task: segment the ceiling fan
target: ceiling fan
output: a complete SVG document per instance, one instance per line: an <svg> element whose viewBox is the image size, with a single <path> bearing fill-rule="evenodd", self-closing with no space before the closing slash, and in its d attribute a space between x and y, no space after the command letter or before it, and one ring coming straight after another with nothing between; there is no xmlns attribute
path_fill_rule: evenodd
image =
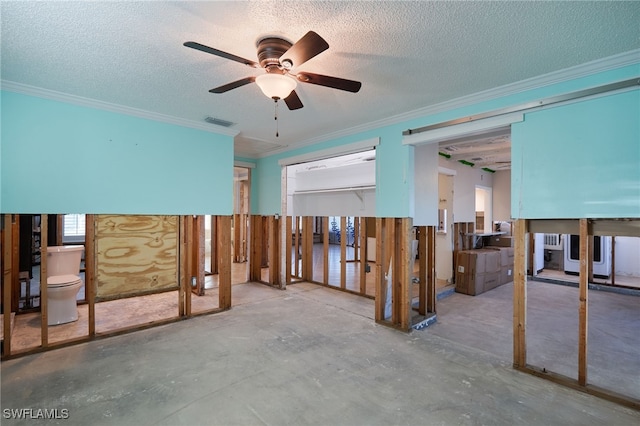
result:
<svg viewBox="0 0 640 426"><path fill-rule="evenodd" d="M313 31L309 31L303 37L293 44L286 40L276 37L266 37L257 42L258 63L193 41L184 42L185 46L244 64L254 68L264 68L267 73L256 76L251 76L208 90L212 93L222 93L255 82L261 89L265 95L277 101L283 99L289 109L294 110L302 108L303 104L294 90L298 82L313 84L355 93L361 89L361 82L306 72L292 73L292 69L299 66L327 49L329 45L323 38Z"/></svg>

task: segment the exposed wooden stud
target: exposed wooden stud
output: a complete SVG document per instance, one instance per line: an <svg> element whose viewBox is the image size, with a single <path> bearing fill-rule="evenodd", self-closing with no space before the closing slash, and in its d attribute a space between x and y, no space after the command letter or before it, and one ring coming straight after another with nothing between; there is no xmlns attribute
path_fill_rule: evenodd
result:
<svg viewBox="0 0 640 426"><path fill-rule="evenodd" d="M41 322L41 344L43 348L48 348L48 297L47 292L48 288L47 269L47 257L48 235L48 215L44 213L41 217L41 222L40 226L41 230L41 252L40 275L40 290Z"/></svg>
<svg viewBox="0 0 640 426"><path fill-rule="evenodd" d="M397 275L398 299L396 306L398 310L398 319L397 326L404 331L409 331L411 327L411 313L412 309L411 304L412 267L413 263L411 246L412 242L411 236L412 218L401 218L396 220L395 245L397 248L398 255L395 262L398 267L393 269L399 272Z"/></svg>
<svg viewBox="0 0 640 426"><path fill-rule="evenodd" d="M591 262L589 246L591 246L591 239L589 235L588 224L588 219L580 219L579 250L579 257L580 261L579 272L579 330L578 353L578 383L582 386L586 386L587 382L587 348L588 326L588 283L590 272L590 266Z"/></svg>
<svg viewBox="0 0 640 426"><path fill-rule="evenodd" d="M304 216L302 220L302 278L307 281L313 281L313 216Z"/></svg>
<svg viewBox="0 0 640 426"><path fill-rule="evenodd" d="M285 237L285 244L286 248L285 255L285 280L287 285L291 283L292 257L292 239L293 235L292 232L292 228L293 224L291 216L286 216L286 229L284 233Z"/></svg>
<svg viewBox="0 0 640 426"><path fill-rule="evenodd" d="M262 229L263 233L262 240L262 253L261 257L262 261L261 266L263 268L269 268L269 247L271 242L269 235L269 217L265 216L262 216Z"/></svg>
<svg viewBox="0 0 640 426"><path fill-rule="evenodd" d="M587 273L588 279L587 277L588 282L594 282L593 269L593 261L594 251L593 253L594 247L594 238L591 233L588 237L587 262ZM602 257L606 255L605 253L602 253Z"/></svg>
<svg viewBox="0 0 640 426"><path fill-rule="evenodd" d="M195 286L191 285L191 292L199 296L204 295L205 265L205 237L204 216L200 215L192 218L192 225L190 242L191 248L192 265L190 275L191 279L196 278Z"/></svg>
<svg viewBox="0 0 640 426"><path fill-rule="evenodd" d="M261 276L262 254L262 238L263 234L262 225L262 217L259 215L251 215L251 232L250 241L251 253L249 265L250 271L250 280L253 281L258 282L262 280Z"/></svg>
<svg viewBox="0 0 640 426"><path fill-rule="evenodd" d="M269 252L269 284L280 287L280 240L279 236L280 230L280 219L273 216L268 216Z"/></svg>
<svg viewBox="0 0 640 426"><path fill-rule="evenodd" d="M322 218L323 238L323 282L326 286L330 283L328 281L329 279L329 222L329 218L326 216Z"/></svg>
<svg viewBox="0 0 640 426"><path fill-rule="evenodd" d="M12 239L14 231L13 226L14 220L16 215L6 214L3 216L2 239L2 275L3 297L2 303L3 305L3 337L2 356L4 357L11 354L11 342L12 338L11 317L12 311L11 307L12 303L12 285L14 272L12 267L13 261L13 250Z"/></svg>
<svg viewBox="0 0 640 426"><path fill-rule="evenodd" d="M194 244L192 238L194 234L194 219L192 215L187 215L185 219L186 253L186 260L185 277L183 284L184 316L191 316L192 312L191 313L192 281L195 267L194 263Z"/></svg>
<svg viewBox="0 0 640 426"><path fill-rule="evenodd" d="M426 226L427 238L427 246L426 251L427 261L426 265L427 271L427 282L426 286L427 290L427 296L426 301L428 313L436 313L436 237L436 226Z"/></svg>
<svg viewBox="0 0 640 426"><path fill-rule="evenodd" d="M528 245L527 258L527 274L531 276L535 276L537 271L534 271L535 264L534 260L535 242L535 238L534 233L528 233L527 236Z"/></svg>
<svg viewBox="0 0 640 426"><path fill-rule="evenodd" d="M340 236L341 234L340 243L340 286L342 289L346 289L346 265L347 261L346 254L346 245L348 237L347 224L347 218L344 216L340 216Z"/></svg>
<svg viewBox="0 0 640 426"><path fill-rule="evenodd" d="M240 214L234 214L233 217L233 249L234 253L233 260L234 263L239 263L241 258L241 237Z"/></svg>
<svg viewBox="0 0 640 426"><path fill-rule="evenodd" d="M354 217L354 222L353 226L354 232L354 239L353 244L354 252L354 259L353 259L356 263L359 259L359 219L358 217Z"/></svg>
<svg viewBox="0 0 640 426"><path fill-rule="evenodd" d="M526 219L517 219L514 225L514 263L513 322L513 361L514 367L526 367L526 326L527 294L526 290L527 282L527 255L525 246L528 223Z"/></svg>
<svg viewBox="0 0 640 426"><path fill-rule="evenodd" d="M182 215L178 217L178 231L179 235L178 246L178 314L180 318L186 315L185 302L185 296L187 285L188 266L187 265L187 244L186 221L187 216Z"/></svg>
<svg viewBox="0 0 640 426"><path fill-rule="evenodd" d="M218 237L217 226L217 218L215 215L211 215L210 218L211 223L210 224L211 231L210 248L210 256L211 274L218 274L218 259L217 246L216 242Z"/></svg>
<svg viewBox="0 0 640 426"><path fill-rule="evenodd" d="M418 314L425 316L427 312L428 284L428 245L427 226L420 226L417 228L418 244L418 263L419 297Z"/></svg>
<svg viewBox="0 0 640 426"><path fill-rule="evenodd" d="M376 218L376 281L375 304L375 319L377 322L381 322L385 321L384 312L385 314L386 292L386 284L385 273L388 266L383 265L386 258L386 239L387 241L386 219L382 218Z"/></svg>
<svg viewBox="0 0 640 426"><path fill-rule="evenodd" d="M359 221L360 229L359 235L360 241L359 245L360 255L360 293L364 295L366 294L366 281L367 265L368 261L367 256L367 244L366 221L364 217Z"/></svg>
<svg viewBox="0 0 640 426"><path fill-rule="evenodd" d="M231 284L231 280L232 263L230 246L231 242L231 216L218 216L218 232L219 230L218 241L219 283L219 307L222 309L230 309L232 304Z"/></svg>
<svg viewBox="0 0 640 426"><path fill-rule="evenodd" d="M11 304L8 311L18 312L21 287L19 280L20 266L20 222L21 218L19 214L15 214L12 226L13 230L12 235L12 241L11 246L13 249L12 264L11 269L13 272L11 278L11 289L12 287L11 296Z"/></svg>
<svg viewBox="0 0 640 426"><path fill-rule="evenodd" d="M295 223L294 244L295 248L294 259L294 275L298 278L300 278L300 226L301 216L294 216Z"/></svg>
<svg viewBox="0 0 640 426"><path fill-rule="evenodd" d="M87 214L85 218L85 295L88 305L88 333L91 338L96 335L95 326L95 270L96 266L95 261L95 215Z"/></svg>
<svg viewBox="0 0 640 426"><path fill-rule="evenodd" d="M612 236L611 239L611 286L615 285L615 279L616 259L615 244L616 246L615 236Z"/></svg>

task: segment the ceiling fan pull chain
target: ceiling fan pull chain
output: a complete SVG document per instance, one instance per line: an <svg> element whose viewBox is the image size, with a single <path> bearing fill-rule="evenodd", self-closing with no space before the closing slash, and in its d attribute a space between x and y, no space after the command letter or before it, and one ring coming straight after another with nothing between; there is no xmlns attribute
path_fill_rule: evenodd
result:
<svg viewBox="0 0 640 426"><path fill-rule="evenodd" d="M279 137L278 124L278 114L277 116L278 110L278 98L274 98L275 103L274 112L274 119L276 122L276 137Z"/></svg>

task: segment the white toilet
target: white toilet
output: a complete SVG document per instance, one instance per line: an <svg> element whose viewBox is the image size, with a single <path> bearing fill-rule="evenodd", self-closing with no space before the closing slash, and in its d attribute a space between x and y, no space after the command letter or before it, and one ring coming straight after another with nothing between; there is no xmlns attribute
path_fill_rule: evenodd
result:
<svg viewBox="0 0 640 426"><path fill-rule="evenodd" d="M48 325L57 325L72 322L78 320L78 314L76 300L76 296L83 283L79 275L80 271L80 265L84 249L84 245L70 245L66 246L50 246L46 247L47 253L47 301Z"/></svg>

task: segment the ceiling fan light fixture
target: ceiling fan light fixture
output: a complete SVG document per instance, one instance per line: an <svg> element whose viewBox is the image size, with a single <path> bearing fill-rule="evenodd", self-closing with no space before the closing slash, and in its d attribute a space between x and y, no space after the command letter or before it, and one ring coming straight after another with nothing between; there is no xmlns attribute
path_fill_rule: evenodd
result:
<svg viewBox="0 0 640 426"><path fill-rule="evenodd" d="M292 91L296 88L297 82L293 79L281 74L263 74L256 77L255 82L266 96L272 99L286 99Z"/></svg>

